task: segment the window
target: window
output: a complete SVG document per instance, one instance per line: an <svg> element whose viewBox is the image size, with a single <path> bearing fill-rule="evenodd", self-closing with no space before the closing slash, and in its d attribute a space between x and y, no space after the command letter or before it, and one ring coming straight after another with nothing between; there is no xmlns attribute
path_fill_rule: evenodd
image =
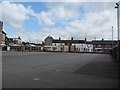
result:
<svg viewBox="0 0 120 90"><path fill-rule="evenodd" d="M108 45L106 45L106 48L108 48Z"/></svg>
<svg viewBox="0 0 120 90"><path fill-rule="evenodd" d="M57 49L57 47L52 47L53 51L56 51Z"/></svg>
<svg viewBox="0 0 120 90"><path fill-rule="evenodd" d="M113 45L109 45L109 48L113 47L111 46Z"/></svg>
<svg viewBox="0 0 120 90"><path fill-rule="evenodd" d="M61 48L61 52L63 50L62 46Z"/></svg>
<svg viewBox="0 0 120 90"><path fill-rule="evenodd" d="M98 47L101 47L101 45L98 45Z"/></svg>
<svg viewBox="0 0 120 90"><path fill-rule="evenodd" d="M48 44L51 45L51 43Z"/></svg>
<svg viewBox="0 0 120 90"><path fill-rule="evenodd" d="M65 45L68 45L66 42Z"/></svg>

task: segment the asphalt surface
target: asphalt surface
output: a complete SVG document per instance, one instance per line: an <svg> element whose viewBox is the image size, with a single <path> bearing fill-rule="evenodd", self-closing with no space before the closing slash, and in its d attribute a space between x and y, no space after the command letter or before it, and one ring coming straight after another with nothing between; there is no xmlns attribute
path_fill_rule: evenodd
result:
<svg viewBox="0 0 120 90"><path fill-rule="evenodd" d="M2 84L3 88L117 88L119 83L118 66L119 65L115 62L114 61L110 55L98 54L91 54L71 53L64 53L36 52L3 52L2 57L2 61L3 69L2 67L3 73L3 77Z"/></svg>

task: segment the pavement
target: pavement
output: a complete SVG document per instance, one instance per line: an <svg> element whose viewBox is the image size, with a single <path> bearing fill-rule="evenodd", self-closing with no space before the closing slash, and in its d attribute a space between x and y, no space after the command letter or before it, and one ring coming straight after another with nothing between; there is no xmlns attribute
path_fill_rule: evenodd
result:
<svg viewBox="0 0 120 90"><path fill-rule="evenodd" d="M67 53L43 52L3 52L2 55L3 75L2 84L3 88L118 88L119 80L118 64L110 55L104 54L92 54L72 53Z"/></svg>

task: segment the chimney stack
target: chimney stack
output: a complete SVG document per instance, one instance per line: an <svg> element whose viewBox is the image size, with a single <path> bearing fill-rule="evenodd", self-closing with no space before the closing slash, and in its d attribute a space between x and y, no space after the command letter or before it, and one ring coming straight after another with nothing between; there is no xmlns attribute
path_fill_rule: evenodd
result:
<svg viewBox="0 0 120 90"><path fill-rule="evenodd" d="M59 37L59 40L61 40L61 37Z"/></svg>
<svg viewBox="0 0 120 90"><path fill-rule="evenodd" d="M87 38L85 38L85 41L87 41Z"/></svg>
<svg viewBox="0 0 120 90"><path fill-rule="evenodd" d="M73 40L73 37L70 39Z"/></svg>
<svg viewBox="0 0 120 90"><path fill-rule="evenodd" d="M104 41L103 37L102 40L103 41Z"/></svg>
<svg viewBox="0 0 120 90"><path fill-rule="evenodd" d="M0 21L0 32L4 31L3 30L3 23L4 22Z"/></svg>

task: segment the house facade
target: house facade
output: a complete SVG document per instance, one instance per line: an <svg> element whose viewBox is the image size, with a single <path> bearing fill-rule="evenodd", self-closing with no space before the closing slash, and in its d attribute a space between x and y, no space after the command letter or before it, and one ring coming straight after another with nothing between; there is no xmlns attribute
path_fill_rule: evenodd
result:
<svg viewBox="0 0 120 90"><path fill-rule="evenodd" d="M22 41L20 37L16 38L7 38L7 44L10 46L20 46L22 43Z"/></svg>
<svg viewBox="0 0 120 90"><path fill-rule="evenodd" d="M15 50L21 47L22 45L22 40L19 36L18 38L7 38L7 47L10 47L9 51L10 50Z"/></svg>

